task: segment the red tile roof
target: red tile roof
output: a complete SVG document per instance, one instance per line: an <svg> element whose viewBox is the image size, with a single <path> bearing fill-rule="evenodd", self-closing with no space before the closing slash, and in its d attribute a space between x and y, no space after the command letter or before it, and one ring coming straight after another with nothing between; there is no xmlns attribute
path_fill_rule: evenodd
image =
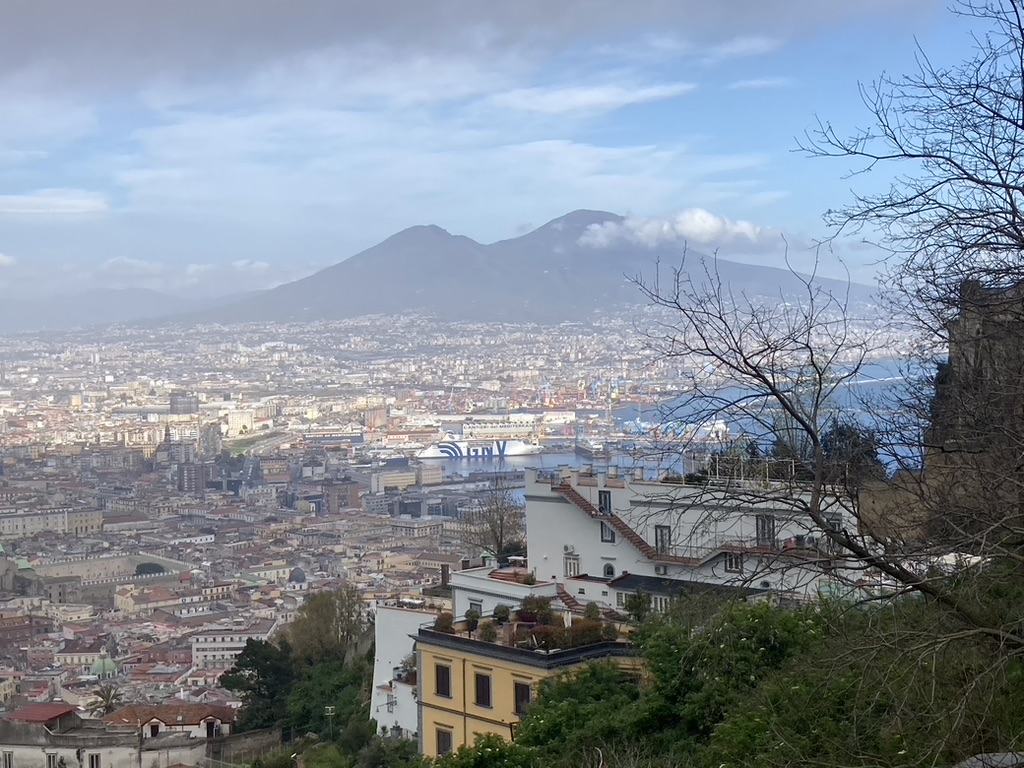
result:
<svg viewBox="0 0 1024 768"><path fill-rule="evenodd" d="M181 725L197 725L205 719L211 717L227 722L234 722L237 713L229 707L209 704L199 704L181 703L183 704L145 705L134 705L122 708L104 717L104 724L112 725L136 724L140 722L144 724L156 719L170 726Z"/></svg>
<svg viewBox="0 0 1024 768"><path fill-rule="evenodd" d="M31 723L48 723L76 712L76 708L63 702L43 703L32 705L16 711L7 716L8 720Z"/></svg>

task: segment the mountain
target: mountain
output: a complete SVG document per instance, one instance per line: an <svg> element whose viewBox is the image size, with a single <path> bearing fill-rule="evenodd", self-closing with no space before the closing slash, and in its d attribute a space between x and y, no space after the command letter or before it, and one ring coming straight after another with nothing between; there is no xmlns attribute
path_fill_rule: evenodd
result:
<svg viewBox="0 0 1024 768"><path fill-rule="evenodd" d="M425 313L444 321L476 321L551 322L587 318L597 309L647 303L630 276L653 277L659 257L667 269L678 264L684 249L677 243L654 249L624 240L602 248L579 243L590 226L621 222L623 217L607 212L580 210L558 218L522 236L485 245L435 226L415 226L398 233L359 254L302 279L191 317L198 322L274 322L336 320L371 314ZM789 270L718 260L717 267L723 281L731 284L733 291L775 296L800 287ZM847 286L842 281L821 280L823 287L845 292ZM872 291L870 287L853 285L850 294L866 299ZM686 261L699 269L701 255L690 250Z"/></svg>
<svg viewBox="0 0 1024 768"><path fill-rule="evenodd" d="M426 314L445 321L553 322L590 319L595 310L648 303L630 277L653 278L659 258L664 276L683 256L682 244L669 244L653 249L622 239L604 248L579 243L592 226L622 223L623 217L608 212L581 210L567 214L521 236L485 245L435 226L413 226L356 255L305 278L272 289L207 300L188 300L145 289L102 289L41 299L7 299L0 303L0 331L11 332L128 323L218 323L340 320L370 314ZM759 295L794 294L800 284L788 270L719 260L716 265L721 278L737 292ZM852 298L868 300L874 289L856 284L849 287ZM842 281L819 280L824 288L841 292L848 288ZM685 263L700 271L702 255L690 250Z"/></svg>

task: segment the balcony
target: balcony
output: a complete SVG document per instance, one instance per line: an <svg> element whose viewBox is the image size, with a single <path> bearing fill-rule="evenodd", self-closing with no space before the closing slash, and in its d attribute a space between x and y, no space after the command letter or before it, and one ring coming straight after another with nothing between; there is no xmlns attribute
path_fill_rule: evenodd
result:
<svg viewBox="0 0 1024 768"><path fill-rule="evenodd" d="M699 545L685 543L673 545L668 552L662 554L689 559L702 560L724 551L737 553L805 555L810 559L819 555L835 554L835 547L825 536L814 534L802 534L779 538L753 537L744 538L733 535L724 535L713 537Z"/></svg>

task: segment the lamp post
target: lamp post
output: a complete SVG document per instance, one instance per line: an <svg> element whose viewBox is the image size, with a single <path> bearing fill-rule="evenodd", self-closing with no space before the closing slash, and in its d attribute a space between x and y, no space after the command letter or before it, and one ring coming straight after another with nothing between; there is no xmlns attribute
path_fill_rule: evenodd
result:
<svg viewBox="0 0 1024 768"><path fill-rule="evenodd" d="M324 713L328 720L328 725L329 741L333 741L333 718L336 711L336 707L332 705L324 706Z"/></svg>

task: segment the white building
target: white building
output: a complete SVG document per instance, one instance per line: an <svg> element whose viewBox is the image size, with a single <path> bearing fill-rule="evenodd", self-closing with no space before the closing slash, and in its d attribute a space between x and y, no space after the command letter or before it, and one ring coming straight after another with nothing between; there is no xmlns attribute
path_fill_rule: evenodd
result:
<svg viewBox="0 0 1024 768"><path fill-rule="evenodd" d="M512 609L517 608L525 597L532 595L539 595L553 600L558 597L558 584L553 581L537 581L533 584L527 584L529 572L513 568L499 569L489 566L452 572L450 579L453 592L454 616L463 618L468 610L475 610L482 616L491 616L496 605L504 605Z"/></svg>
<svg viewBox="0 0 1024 768"><path fill-rule="evenodd" d="M414 651L414 637L421 626L436 619L437 611L379 604L375 608L375 656L372 683L370 717L376 721L379 728L400 729L403 737L410 738L418 731L418 714L416 694L417 683L414 672L411 676L403 668L403 663Z"/></svg>
<svg viewBox="0 0 1024 768"><path fill-rule="evenodd" d="M4 768L58 768L61 764L81 768L137 768L141 765L151 768L164 768L177 764L197 765L205 761L207 754L207 740L205 728L197 738L187 733L168 733L157 738L147 738L136 721L121 727L105 724L98 727L94 722L86 726L71 705L55 702L31 705L0 719L0 765Z"/></svg>
<svg viewBox="0 0 1024 768"><path fill-rule="evenodd" d="M663 607L671 598L696 589L743 589L745 594L767 593L799 599L814 598L826 577L819 563L834 557L829 544L808 517L797 513L786 500L789 489L758 488L741 495L705 487L653 481L618 473L615 468L596 472L569 468L556 471L527 470L527 540L530 565L538 581L559 582L579 602L596 600L621 609L628 595L640 591L651 595L656 607ZM850 523L837 511L831 521L838 529Z"/></svg>
<svg viewBox="0 0 1024 768"><path fill-rule="evenodd" d="M228 626L211 628L194 634L191 638L193 667L197 669L226 669L231 667L250 639L267 641L277 627L277 622L271 619L257 620L247 627Z"/></svg>

